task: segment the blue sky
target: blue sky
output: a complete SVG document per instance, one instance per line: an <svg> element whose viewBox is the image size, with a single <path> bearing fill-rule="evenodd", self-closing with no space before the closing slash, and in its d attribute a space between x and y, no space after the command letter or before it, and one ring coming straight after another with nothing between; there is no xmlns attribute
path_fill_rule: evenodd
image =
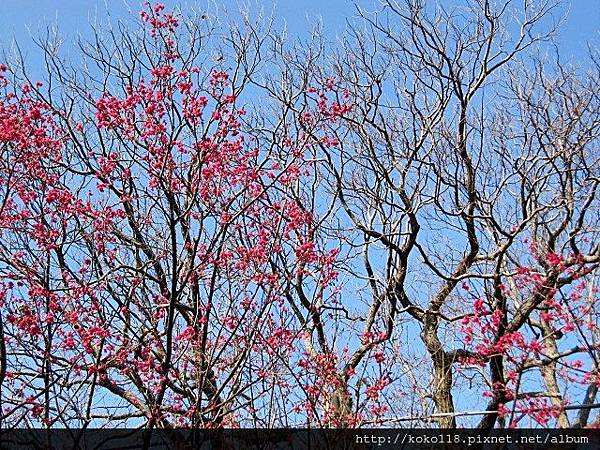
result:
<svg viewBox="0 0 600 450"><path fill-rule="evenodd" d="M0 46L5 47L15 38L29 57L35 57L36 51L31 42L31 34L36 35L49 23L58 24L67 45L72 32L80 31L84 34L89 31L88 22L97 12L106 11L107 5L113 17L124 17L129 9L137 11L143 0L1 0L0 27L3 31L0 41ZM276 16L287 23L290 34L301 34L309 30L312 20L318 16L322 17L325 27L332 35L343 28L346 19L356 15L353 0L279 0L276 4ZM587 41L600 42L600 0L572 0L567 21L558 40L563 55L577 60L585 51ZM163 0L167 7L179 4L208 4L207 0ZM254 0L247 3L270 10L274 3L270 0ZM359 0L365 6L376 4L377 0Z"/></svg>
<svg viewBox="0 0 600 450"><path fill-rule="evenodd" d="M143 0L130 0L126 3L122 0L0 0L0 26L3 31L0 37L0 48L6 48L14 39L18 42L35 74L40 51L33 46L32 37L43 33L45 26L49 24L58 24L61 35L65 36L65 46L68 50L72 36L79 31L83 34L89 33L89 22L97 14L104 16L107 6L113 18L127 17L129 10L137 11ZM320 16L328 33L332 37L345 26L345 20L357 15L352 0L280 0L275 8L276 16L280 21L280 25L285 21L291 35L301 35L308 32L315 18ZM600 45L600 0L572 0L567 19L558 38L558 44L564 58L583 62L588 41ZM194 4L195 0L163 0L168 8L178 4ZM252 0L251 4L271 10L273 3L268 0ZM377 3L376 0L359 0L366 8ZM207 0L198 0L199 5L207 4ZM457 402L460 407L460 398Z"/></svg>

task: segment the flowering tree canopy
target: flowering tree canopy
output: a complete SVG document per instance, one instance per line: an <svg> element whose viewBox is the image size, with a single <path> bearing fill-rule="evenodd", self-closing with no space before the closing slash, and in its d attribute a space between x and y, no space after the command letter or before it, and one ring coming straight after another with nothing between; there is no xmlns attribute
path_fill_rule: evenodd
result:
<svg viewBox="0 0 600 450"><path fill-rule="evenodd" d="M361 12L360 21L332 51L317 29L309 43L288 43L269 20L257 21L246 15L228 27L208 15L169 11L161 4L144 4L137 21L95 33L92 41L79 43L84 65L63 59L51 37L42 43L47 63L45 80L31 80L26 66L17 60L0 65L0 418L8 426L286 427L291 426L349 427L396 424L451 426L585 426L597 423L593 408L600 383L598 303L600 150L600 60L592 53L584 68L567 67L533 51L552 39L549 17L557 13L554 4L496 5L483 1L461 6L461 15L408 1L404 7L386 1L384 15ZM482 413L463 417L461 410Z"/></svg>

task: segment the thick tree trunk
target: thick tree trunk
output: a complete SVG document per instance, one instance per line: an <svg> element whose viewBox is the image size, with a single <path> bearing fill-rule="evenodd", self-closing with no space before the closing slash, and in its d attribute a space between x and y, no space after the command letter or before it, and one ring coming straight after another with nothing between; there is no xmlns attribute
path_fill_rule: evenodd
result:
<svg viewBox="0 0 600 450"><path fill-rule="evenodd" d="M542 321L542 329L544 338L543 340L547 358L551 361L541 367L541 373L552 405L558 408L562 408L563 404L563 396L558 385L556 374L557 361L559 353L554 332L548 323ZM569 419L565 411L561 411L557 419L557 423L560 428L566 428L570 427Z"/></svg>
<svg viewBox="0 0 600 450"><path fill-rule="evenodd" d="M424 322L424 328L421 337L431 357L433 365L433 375L434 381L432 394L436 407L436 414L447 414L447 417L441 417L437 420L441 428L451 428L456 427L456 421L453 415L455 411L452 393L452 361L448 357L437 335L437 319L434 315L426 314Z"/></svg>

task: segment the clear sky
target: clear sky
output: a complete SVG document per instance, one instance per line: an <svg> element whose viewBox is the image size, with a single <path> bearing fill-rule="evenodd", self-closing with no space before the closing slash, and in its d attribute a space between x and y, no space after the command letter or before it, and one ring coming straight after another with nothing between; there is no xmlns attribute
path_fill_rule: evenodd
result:
<svg viewBox="0 0 600 450"><path fill-rule="evenodd" d="M127 14L129 10L137 11L143 0L0 0L0 28L2 32L0 39L0 46L6 47L13 39L17 40L29 57L35 57L36 52L31 44L31 34L36 35L48 24L58 24L67 44L72 32L80 31L84 34L89 30L88 23L98 10L101 15L108 8L113 17L121 17ZM287 23L290 34L301 34L310 30L311 18L318 16L322 17L325 28L332 35L343 28L346 19L355 15L354 0L279 0L276 4L276 16ZM600 45L600 0L571 0L567 21L559 38L559 44L563 55L577 59L585 52L587 41L591 40ZM164 4L168 6L191 4L208 5L208 0L163 0ZM250 0L249 5L263 6L269 11L273 6L273 0ZM378 0L360 0L361 4L370 9ZM233 5L242 2L224 2ZM448 3L455 0L441 0Z"/></svg>
<svg viewBox="0 0 600 450"><path fill-rule="evenodd" d="M42 34L45 26L57 24L61 35L65 37L65 48L70 46L69 40L77 33L88 34L90 29L88 24L97 14L102 17L108 10L114 19L127 16L130 10L139 11L142 0L0 0L0 48L7 48L13 40L17 41L24 52L30 67L35 74L35 66L40 54L33 44L32 37ZM353 0L279 0L275 8L276 17L287 24L290 35L301 35L309 31L315 17L321 17L326 31L332 37L344 28L346 19L350 19L356 15ZM571 0L566 21L558 38L558 44L564 58L581 61L585 54L588 41L600 46L600 0ZM177 5L196 4L203 5L208 4L208 0L162 0L168 9ZM273 2L269 0L251 0L247 2L258 8L263 5L269 12L273 7ZM378 0L358 0L366 9L373 9ZM238 2L229 2L230 5Z"/></svg>

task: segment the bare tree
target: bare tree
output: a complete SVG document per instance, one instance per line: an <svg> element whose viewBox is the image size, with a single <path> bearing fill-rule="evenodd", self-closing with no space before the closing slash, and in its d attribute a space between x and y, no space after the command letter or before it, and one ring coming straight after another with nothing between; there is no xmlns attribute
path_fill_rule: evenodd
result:
<svg viewBox="0 0 600 450"><path fill-rule="evenodd" d="M309 50L297 55L297 72L313 74L312 83L319 87L334 82L334 95L352 98L352 108L341 121L326 127L337 146L317 144L324 194L336 198L336 210L328 224L344 236L351 260L344 272L350 284L364 280L364 290L350 290L343 295L363 300L363 333L380 337L360 345L347 360L346 369L354 369L381 344L390 352L386 370L394 380L387 404L388 415L422 425L432 416L442 427L456 426L456 391L464 398L458 408L471 411L483 392L489 398L478 426L487 429L508 419L515 424L530 416L543 425L553 420L562 427L587 424L587 405L594 402L597 334L595 273L600 257L597 241L598 199L598 68L593 51L583 69L566 65L555 55L551 40L560 24L560 6L553 2L465 2L450 9L417 1L387 2L375 13L359 12L363 21L352 27L334 54L307 57ZM571 417L562 409L568 404L584 407L579 417ZM422 346L412 345L418 333ZM396 396L410 399L399 403Z"/></svg>
<svg viewBox="0 0 600 450"><path fill-rule="evenodd" d="M243 13L233 26L205 12L168 14L161 5L143 8L140 23L120 23L80 43L83 66L64 58L52 32L38 43L45 54L47 77L41 85L29 79L26 61L18 59L3 69L1 186L0 247L2 362L0 373L3 422L13 425L79 426L144 424L148 427L205 426L374 426L405 422L417 426L525 426L531 423L569 427L590 425L600 376L597 359L598 185L599 181L600 66L593 50L581 68L561 61L551 41L560 24L560 5L553 2L464 1L451 8L415 0L387 1L373 14L362 10L339 42L328 42L318 26L308 42L291 41L270 20Z"/></svg>

